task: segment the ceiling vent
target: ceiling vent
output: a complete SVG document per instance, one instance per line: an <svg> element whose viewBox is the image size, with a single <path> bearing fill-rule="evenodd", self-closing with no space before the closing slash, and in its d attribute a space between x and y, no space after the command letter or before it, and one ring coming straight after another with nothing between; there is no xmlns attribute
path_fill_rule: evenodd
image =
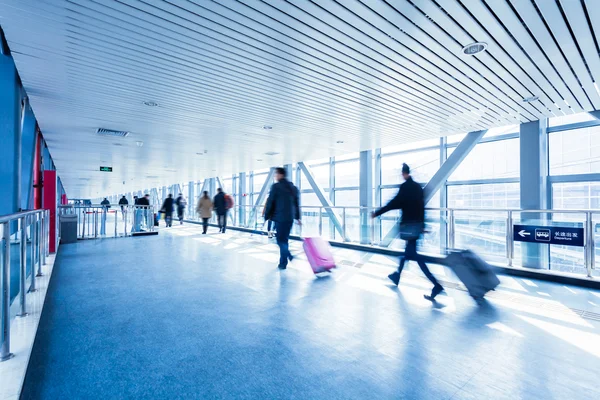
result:
<svg viewBox="0 0 600 400"><path fill-rule="evenodd" d="M97 134L102 136L119 137L124 137L128 136L129 132L125 131L119 131L102 128L98 128L96 132Z"/></svg>
<svg viewBox="0 0 600 400"><path fill-rule="evenodd" d="M270 152L265 153L265 155L271 156L278 155L279 153L274 151L270 151Z"/></svg>

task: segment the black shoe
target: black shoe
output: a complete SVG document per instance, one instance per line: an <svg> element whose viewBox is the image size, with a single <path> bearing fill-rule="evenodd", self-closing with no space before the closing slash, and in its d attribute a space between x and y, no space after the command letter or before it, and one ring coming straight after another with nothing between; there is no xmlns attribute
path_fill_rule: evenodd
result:
<svg viewBox="0 0 600 400"><path fill-rule="evenodd" d="M430 301L434 301L436 296L441 293L444 289L441 285L437 284L432 290L431 295L424 295L424 298Z"/></svg>
<svg viewBox="0 0 600 400"><path fill-rule="evenodd" d="M207 234L207 232L202 232L202 234Z"/></svg>
<svg viewBox="0 0 600 400"><path fill-rule="evenodd" d="M283 266L279 265L278 267L280 270L284 270L287 269L287 266Z"/></svg>
<svg viewBox="0 0 600 400"><path fill-rule="evenodd" d="M399 285L400 273L396 271L397 272L391 273L393 274L388 275L388 278L393 282L395 286L397 286Z"/></svg>

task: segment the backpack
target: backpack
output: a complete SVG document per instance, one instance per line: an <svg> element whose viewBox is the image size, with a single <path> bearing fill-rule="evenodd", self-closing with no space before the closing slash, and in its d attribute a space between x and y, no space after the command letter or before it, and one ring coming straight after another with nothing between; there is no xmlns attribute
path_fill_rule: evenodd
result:
<svg viewBox="0 0 600 400"><path fill-rule="evenodd" d="M225 206L227 210L228 210L234 207L234 202L233 197L229 195L225 195Z"/></svg>

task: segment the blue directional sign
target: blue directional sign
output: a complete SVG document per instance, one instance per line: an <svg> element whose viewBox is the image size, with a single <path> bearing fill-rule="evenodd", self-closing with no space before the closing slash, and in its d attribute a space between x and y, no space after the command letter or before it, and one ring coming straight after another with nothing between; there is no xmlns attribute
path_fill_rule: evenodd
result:
<svg viewBox="0 0 600 400"><path fill-rule="evenodd" d="M535 243L548 244L563 245L584 247L584 228L568 227L548 226L514 225L514 232L513 237L515 241Z"/></svg>

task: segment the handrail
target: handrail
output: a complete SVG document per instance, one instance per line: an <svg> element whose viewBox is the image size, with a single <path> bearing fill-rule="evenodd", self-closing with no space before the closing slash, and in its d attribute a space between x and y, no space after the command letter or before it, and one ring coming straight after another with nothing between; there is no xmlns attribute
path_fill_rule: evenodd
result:
<svg viewBox="0 0 600 400"><path fill-rule="evenodd" d="M1 223L10 222L33 214L40 213L41 213L45 211L44 209L38 209L36 210L31 210L23 211L11 214L0 216L0 225Z"/></svg>

